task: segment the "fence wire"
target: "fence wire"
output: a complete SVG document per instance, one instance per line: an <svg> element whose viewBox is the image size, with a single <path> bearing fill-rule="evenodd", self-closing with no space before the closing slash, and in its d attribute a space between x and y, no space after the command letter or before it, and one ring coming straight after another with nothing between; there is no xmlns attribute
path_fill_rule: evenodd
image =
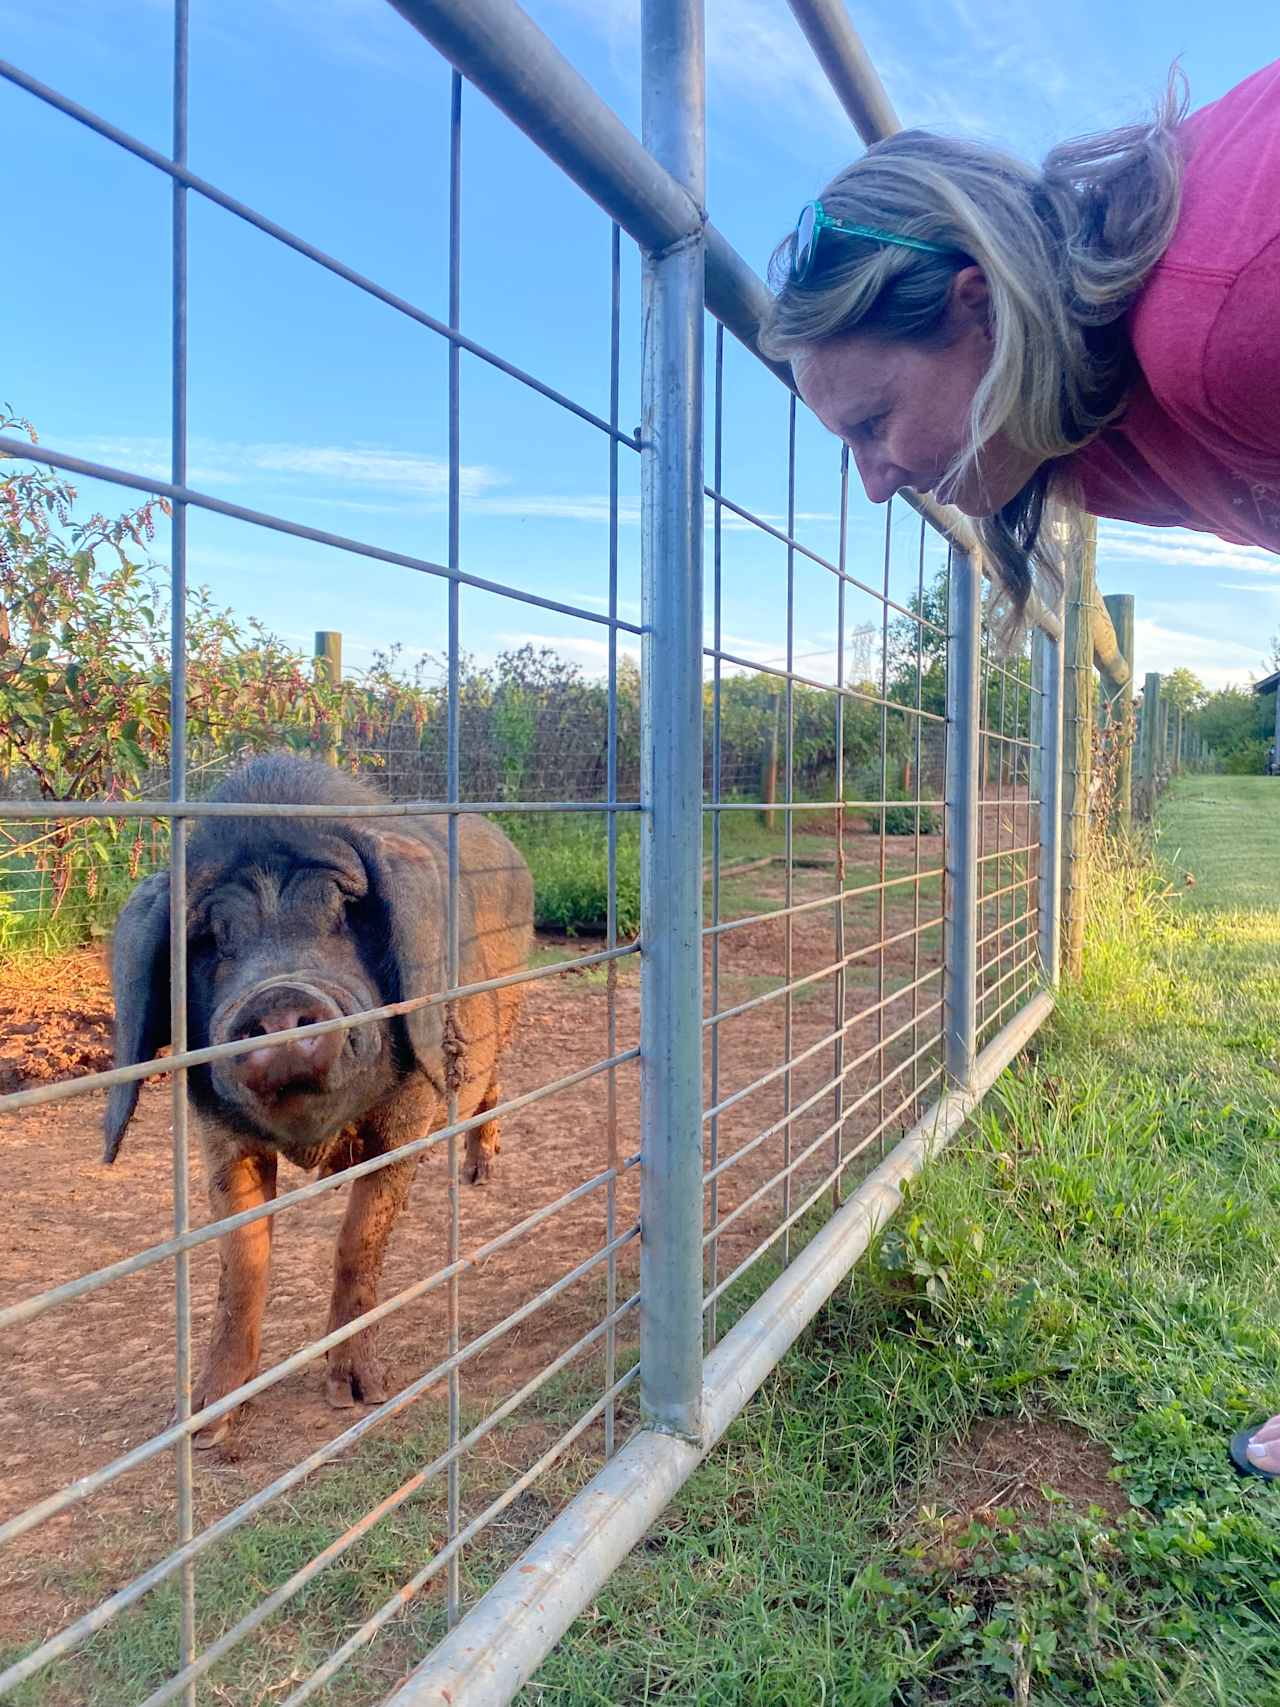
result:
<svg viewBox="0 0 1280 1707"><path fill-rule="evenodd" d="M662 1066L642 1052L640 966L656 943L636 936L646 726L626 659L645 626L626 617L620 589L621 492L642 439L622 427L623 320L639 316L637 247L616 222L587 206L609 279L606 416L467 334L467 80L453 67L439 135L448 152L448 315L437 317L193 172L187 161L188 6L176 0L172 147L167 156L5 61L7 83L167 178L172 194L172 438L169 477L0 437L4 455L170 502L170 752L126 797L54 800L16 769L0 802L0 930L10 946L62 948L103 937L135 882L170 871L170 1051L158 1059L111 1068L104 1037L65 1060L24 1057L0 1086L0 1134L31 1173L22 1202L26 1280L11 1278L0 1305L13 1370L41 1396L6 1460L18 1467L0 1527L23 1624L0 1643L0 1695L39 1678L55 1698L165 1703L266 1697L295 1707L343 1676L353 1699L380 1700L623 1445L639 1420L641 1262L641 1094ZM797 399L711 321L703 686L701 1244L703 1349L709 1353L894 1145L944 1097L962 1000L945 943L958 928L976 958L974 1049L991 1040L1039 989L1041 682L1031 650L1007 659L984 637L979 659L979 770L956 786L949 674L956 581L973 570L929 521L891 501L877 535L851 505L849 455L817 437ZM394 833L402 819L442 821L448 852L441 977L330 1020L280 1029L275 1042L314 1041L518 991L525 1006L492 1100L464 1108L452 1079L428 1121L388 1148L342 1148L319 1178L234 1195L189 1134L188 1075L257 1050L261 1035L214 1041L188 1011L187 846L203 825L317 820ZM242 506L189 484L187 203L194 195L401 317L447 352L448 524L443 562ZM429 736L395 715L371 735L342 730L339 763L380 779L384 801L350 809L208 800L239 759L187 735L188 532L192 516L222 516L251 544L263 529L441 588L447 633ZM471 363L500 374L595 435L593 477L607 488L607 539L595 606L472 573L463 546L463 448ZM464 668L470 615L482 632L495 602L586 623L607 642L604 674L554 726L537 761L505 769ZM542 874L586 849L602 871L603 904L585 941L543 928L528 966L477 978L464 965L465 825L478 815L499 821ZM215 1244L239 1239L267 1249L277 1222L276 1296L268 1303L262 1363L227 1391L204 1392L197 1370L213 1312ZM390 1248L386 1283L315 1332L319 1285L340 1219L405 1164L419 1176ZM780 447L786 519L769 511L736 461L725 426L765 385ZM349 1420L325 1408L325 1374L381 1323L393 1377ZM141 1112L107 1186L84 1160L106 1090L138 1082ZM495 1181L472 1191L465 1173L501 1121L505 1144ZM749 596L780 614L769 644L742 639ZM132 1639L150 1654L132 1685L122 1682L122 1653ZM957 926L956 871L973 884L974 918ZM212 1219L192 1212L198 1183L211 1189ZM956 864L976 814L976 863ZM59 1181L47 1160L76 1158Z"/></svg>

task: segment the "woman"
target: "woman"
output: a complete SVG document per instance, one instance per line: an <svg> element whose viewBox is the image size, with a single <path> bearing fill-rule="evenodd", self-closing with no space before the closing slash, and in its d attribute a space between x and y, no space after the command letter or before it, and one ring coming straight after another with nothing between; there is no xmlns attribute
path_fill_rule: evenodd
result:
<svg viewBox="0 0 1280 1707"><path fill-rule="evenodd" d="M986 146L906 131L872 147L807 207L770 266L776 294L759 342L767 355L790 360L800 394L823 422L848 444L869 498L879 503L903 486L933 493L972 516L1017 628L1037 571L1054 597L1062 580L1044 513L1047 502L1155 526L1183 526L1280 553L1280 60L1189 118L1172 87L1153 123L1061 145L1039 171ZM1240 1469L1280 1476L1279 1415L1231 1443Z"/></svg>
<svg viewBox="0 0 1280 1707"><path fill-rule="evenodd" d="M1060 571L1042 517L1047 500L1058 499L1094 514L1159 526L1179 525L1280 553L1280 65L1279 60L1187 120L1171 89L1155 122L1061 145L1039 171L986 146L909 130L876 145L831 183L776 252L770 270L776 294L759 342L769 356L790 360L803 399L850 448L869 498L879 503L900 487L932 492L971 515L1016 615L1032 587L1027 558L1056 592Z"/></svg>

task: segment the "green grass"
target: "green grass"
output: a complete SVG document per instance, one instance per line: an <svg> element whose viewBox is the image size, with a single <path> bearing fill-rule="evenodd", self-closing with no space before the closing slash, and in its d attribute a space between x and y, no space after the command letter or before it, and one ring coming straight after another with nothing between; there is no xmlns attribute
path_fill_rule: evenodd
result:
<svg viewBox="0 0 1280 1707"><path fill-rule="evenodd" d="M1280 1490L1235 1477L1224 1454L1232 1430L1280 1407L1280 1047L1280 786L1265 779L1195 778L1176 787L1161 816L1162 872L1136 858L1112 861L1093 885L1088 966L1032 1052L1013 1069L738 1423L679 1501L528 1686L522 1700L559 1707L652 1702L889 1707L1097 1704L1101 1707L1267 1707L1280 1701ZM1034 1519L1009 1510L942 1540L922 1503L976 1421L995 1416L1069 1428L1102 1449L1131 1508L1120 1520L1055 1502Z"/></svg>

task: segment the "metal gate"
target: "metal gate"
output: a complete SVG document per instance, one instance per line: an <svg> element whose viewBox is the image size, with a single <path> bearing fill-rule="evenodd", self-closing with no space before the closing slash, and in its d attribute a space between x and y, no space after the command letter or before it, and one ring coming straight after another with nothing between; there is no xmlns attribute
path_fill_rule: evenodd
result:
<svg viewBox="0 0 1280 1707"><path fill-rule="evenodd" d="M850 532L849 464L752 346L765 288L704 215L703 17L695 0L652 0L643 23L643 141L630 134L512 0L396 0L396 9L450 64L447 315L433 315L202 178L187 162L188 7L176 0L172 151L165 155L7 63L0 72L18 90L165 175L172 185L172 464L168 479L3 437L5 456L165 498L171 505L171 776L165 800L0 801L0 820L27 825L127 819L172 824L172 1047L167 1059L18 1090L0 1098L5 1142L22 1147L35 1119L98 1103L112 1083L171 1075L171 1222L136 1247L3 1303L0 1326L17 1346L7 1368L55 1355L57 1324L125 1287L131 1308L161 1316L169 1287L172 1421L144 1408L145 1438L72 1453L66 1418L35 1419L25 1444L44 1490L0 1523L19 1577L58 1551L91 1553L94 1502L113 1491L139 1567L64 1590L62 1614L10 1646L0 1685L105 1698L114 1640L148 1604L168 1609L143 1682L111 1700L254 1699L237 1658L282 1613L296 1639L264 1658L252 1687L294 1707L392 1641L363 1698L408 1703L507 1701L717 1440L896 1207L901 1187L950 1136L1051 1010L1057 966L1062 627L1046 610L1024 656L999 656L983 629L981 579L965 521L926 502L890 503L874 557ZM579 992L499 1107L459 1120L455 1106L414 1142L208 1224L192 1225L186 1073L253 1047L253 1040L187 1048L186 844L198 820L264 812L192 797L186 762L187 537L192 518L212 515L294 537L444 592L448 637L446 786L442 798L388 800L355 816L444 815L450 828L447 984L328 1027L370 1024L470 993L458 974L459 821L468 814L535 814L597 826L609 890L603 941L582 955L569 943L502 981ZM188 205L193 195L444 342L448 365L448 555L439 562L239 505L188 482ZM609 412L597 413L466 334L462 140L471 87L487 97L603 209L598 238L609 268ZM205 1280L192 1265L221 1236L293 1210L311 1218L357 1180L414 1154L424 1159L416 1207L444 1206L438 1249L423 1244L398 1290L357 1320L291 1348L235 1391L194 1410L191 1338ZM472 799L460 737L461 665L469 601L492 598L571 619L603 638L608 778L602 798ZM477 574L462 547L466 358L574 417L594 439L608 533L597 602ZM220 1498L191 1454L196 1432L255 1397L249 1425L348 1337L382 1317L417 1321L424 1354L392 1396ZM220 1556L336 1464L351 1469L325 1541L245 1587L232 1613L203 1593ZM460 1170L467 1132L501 1115L518 1163L553 1117L583 1136L573 1170L547 1168L475 1225ZM736 481L724 430L741 396L758 406L763 388L785 464L786 515L766 513ZM864 135L890 110L839 8L815 0L794 6ZM420 1527L398 1530L390 1591L327 1625L311 1585L415 1513ZM735 579L747 551L773 575L776 653L735 640ZM620 653L642 647L639 798L619 793ZM726 768L726 710L750 680L759 696L763 771L745 777ZM643 609L633 621L618 588L624 487L639 459ZM642 321L642 422L633 433L620 416L625 317ZM618 927L619 861L639 838L641 929L634 940ZM829 718L830 774L817 784L804 769L806 730ZM80 1403L94 1432L114 1366L107 1343ZM828 491L821 548L796 496L820 478ZM485 1310L494 1272L514 1277L515 1307ZM820 657L804 639L823 600L833 638ZM156 1519L130 1531L129 1494ZM537 1254L547 1229L564 1228L558 1252ZM636 245L641 300L625 296ZM517 1338L535 1357L500 1361Z"/></svg>

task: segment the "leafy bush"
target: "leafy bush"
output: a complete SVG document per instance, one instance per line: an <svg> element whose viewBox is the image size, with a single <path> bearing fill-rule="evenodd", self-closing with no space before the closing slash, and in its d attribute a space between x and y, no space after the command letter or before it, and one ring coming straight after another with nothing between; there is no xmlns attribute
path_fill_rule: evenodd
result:
<svg viewBox="0 0 1280 1707"><path fill-rule="evenodd" d="M539 818L527 813L499 820L530 865L535 890L535 923L541 928L597 934L607 929L608 877L607 837L604 822L596 814L574 813ZM640 926L639 828L629 816L619 823L617 847L616 931L620 940L636 935Z"/></svg>
<svg viewBox="0 0 1280 1707"><path fill-rule="evenodd" d="M926 806L918 807L908 803L889 805L884 810L884 828L887 836L914 836L918 832L923 835L935 833L940 828L936 809Z"/></svg>

